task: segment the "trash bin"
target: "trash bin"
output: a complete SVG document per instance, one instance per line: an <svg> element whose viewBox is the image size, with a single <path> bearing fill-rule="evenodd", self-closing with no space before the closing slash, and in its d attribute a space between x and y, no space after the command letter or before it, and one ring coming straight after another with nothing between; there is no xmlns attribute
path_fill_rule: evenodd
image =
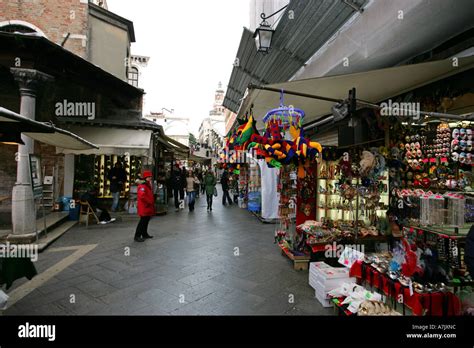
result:
<svg viewBox="0 0 474 348"><path fill-rule="evenodd" d="M79 220L80 210L80 205L78 204L73 207L75 208L70 207L69 210L69 220L77 221Z"/></svg>
<svg viewBox="0 0 474 348"><path fill-rule="evenodd" d="M63 211L69 211L70 209L70 203L72 199L73 201L72 197L63 196L61 199L63 204Z"/></svg>

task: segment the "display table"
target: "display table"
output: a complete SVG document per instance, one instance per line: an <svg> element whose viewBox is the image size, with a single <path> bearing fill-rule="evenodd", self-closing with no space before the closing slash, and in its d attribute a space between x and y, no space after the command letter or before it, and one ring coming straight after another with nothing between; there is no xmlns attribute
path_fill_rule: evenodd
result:
<svg viewBox="0 0 474 348"><path fill-rule="evenodd" d="M357 278L360 283L367 283L373 288L383 291L383 293L397 302L402 299L404 305L411 309L414 315L422 315L445 316L460 315L461 311L461 304L459 298L451 292L441 292L425 293L421 294L414 291L410 295L410 289L391 279L385 274L379 272L371 266L363 263L362 261L356 261L350 269L350 276Z"/></svg>

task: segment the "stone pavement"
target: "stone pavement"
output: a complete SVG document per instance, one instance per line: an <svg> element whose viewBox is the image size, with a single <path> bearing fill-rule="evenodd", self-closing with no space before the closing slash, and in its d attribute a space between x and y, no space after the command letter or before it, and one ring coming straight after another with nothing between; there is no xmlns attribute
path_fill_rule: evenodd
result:
<svg viewBox="0 0 474 348"><path fill-rule="evenodd" d="M40 255L35 265L40 274L31 281L24 280L16 281L13 288L8 291L14 302L3 314L8 315L333 315L333 310L322 307L314 297L314 291L308 284L308 271L294 271L289 260L282 256L273 239L275 225L263 224L245 210L234 206L222 207L220 194L214 203L213 212L207 213L205 197L198 198L194 212L170 210L167 215L154 217L150 222L149 233L155 237L142 243L133 242L133 237L136 221L119 222L106 225L76 226Z"/></svg>

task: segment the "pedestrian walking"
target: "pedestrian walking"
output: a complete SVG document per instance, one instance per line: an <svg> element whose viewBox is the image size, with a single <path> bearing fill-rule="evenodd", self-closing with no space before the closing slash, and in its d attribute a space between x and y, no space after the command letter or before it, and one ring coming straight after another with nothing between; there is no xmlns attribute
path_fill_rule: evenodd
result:
<svg viewBox="0 0 474 348"><path fill-rule="evenodd" d="M229 205L232 205L232 200L229 194L229 176L227 170L224 170L224 171L221 177L221 182L223 193L222 205L226 206L226 200L228 201Z"/></svg>
<svg viewBox="0 0 474 348"><path fill-rule="evenodd" d="M120 162L116 162L114 166L110 171L108 175L108 179L110 180L110 190L112 194L113 200L111 211L114 212L118 210L119 206L119 201L121 193L124 188L124 184L127 179L127 175L125 170Z"/></svg>
<svg viewBox="0 0 474 348"><path fill-rule="evenodd" d="M206 194L207 202L207 209L208 211L212 211L212 206L214 193L216 188L216 182L217 182L216 178L212 172L211 170L208 170L205 175L204 180L204 185Z"/></svg>
<svg viewBox="0 0 474 348"><path fill-rule="evenodd" d="M188 204L189 210L190 212L194 211L195 200L196 196L196 192L195 190L196 184L200 184L198 178L194 175L192 170L190 170L186 179L186 190L188 198Z"/></svg>
<svg viewBox="0 0 474 348"><path fill-rule="evenodd" d="M134 240L137 242L142 242L146 239L154 237L149 235L147 231L149 222L151 217L155 215L155 202L151 183L152 179L152 171L144 171L140 185L138 187L137 195L138 203L137 207L140 218L139 222L136 229Z"/></svg>
<svg viewBox="0 0 474 348"><path fill-rule="evenodd" d="M195 188L196 194L196 198L199 198L201 191L201 184L204 180L202 170L198 170L196 176L199 181L199 183L196 183Z"/></svg>
<svg viewBox="0 0 474 348"><path fill-rule="evenodd" d="M183 168L181 170L181 181L180 198L182 200L184 200L184 196L187 184L186 183L187 171L183 164Z"/></svg>
<svg viewBox="0 0 474 348"><path fill-rule="evenodd" d="M178 165L176 165L173 169L171 175L171 185L173 190L174 202L176 211L179 211L180 207L180 200L183 200L184 198L183 184L182 180L181 171Z"/></svg>

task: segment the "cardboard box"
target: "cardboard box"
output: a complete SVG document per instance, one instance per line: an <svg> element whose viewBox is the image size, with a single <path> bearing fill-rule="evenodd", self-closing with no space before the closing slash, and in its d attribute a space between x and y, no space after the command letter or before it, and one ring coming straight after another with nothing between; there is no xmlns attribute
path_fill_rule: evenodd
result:
<svg viewBox="0 0 474 348"><path fill-rule="evenodd" d="M323 307L331 307L332 305L331 301L326 298L327 297L323 295L316 291L315 290L315 295L316 299L320 302Z"/></svg>
<svg viewBox="0 0 474 348"><path fill-rule="evenodd" d="M324 262L311 262L310 265L310 272L316 272L323 269L332 268L332 267Z"/></svg>

